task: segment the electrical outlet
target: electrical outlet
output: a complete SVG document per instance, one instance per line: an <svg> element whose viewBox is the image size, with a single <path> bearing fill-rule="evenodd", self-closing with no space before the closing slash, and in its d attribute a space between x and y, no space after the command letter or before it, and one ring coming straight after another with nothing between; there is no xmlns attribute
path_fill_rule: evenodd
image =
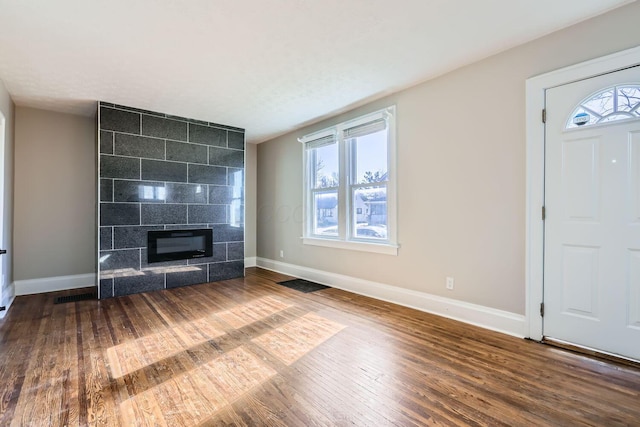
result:
<svg viewBox="0 0 640 427"><path fill-rule="evenodd" d="M282 250L280 250L280 257L283 258L284 258L284 251Z"/></svg>
<svg viewBox="0 0 640 427"><path fill-rule="evenodd" d="M455 289L454 288L454 278L452 277L446 277L446 289L451 290Z"/></svg>

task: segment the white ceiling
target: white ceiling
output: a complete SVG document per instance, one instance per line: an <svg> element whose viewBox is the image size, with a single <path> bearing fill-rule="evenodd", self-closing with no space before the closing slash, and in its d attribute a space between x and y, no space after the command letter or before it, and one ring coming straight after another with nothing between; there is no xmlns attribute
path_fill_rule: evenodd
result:
<svg viewBox="0 0 640 427"><path fill-rule="evenodd" d="M631 1L627 0L223 0L0 0L0 76L16 104L58 111L92 115L98 100L246 128L248 142L259 142L441 74L619 6Z"/></svg>

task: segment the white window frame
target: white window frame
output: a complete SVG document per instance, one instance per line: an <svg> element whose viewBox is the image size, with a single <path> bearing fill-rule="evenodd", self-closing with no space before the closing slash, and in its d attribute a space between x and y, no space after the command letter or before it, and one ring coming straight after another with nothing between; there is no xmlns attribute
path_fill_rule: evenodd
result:
<svg viewBox="0 0 640 427"><path fill-rule="evenodd" d="M302 143L303 163L303 244L309 245L394 255L398 253L397 234L397 168L395 106L388 107L304 136L298 140ZM369 186L350 182L349 170L355 171L355 160L351 152L350 147L343 135L343 130L374 121L384 119L387 123L387 139L388 173L386 186L387 190L387 239L383 241L352 237L351 223L352 189ZM335 135L338 146L339 167L338 206L338 236L323 236L312 234L315 211L313 207L313 195L320 190L312 189L312 171L309 167L308 157L305 145L310 142L331 135ZM331 189L321 189L326 191Z"/></svg>

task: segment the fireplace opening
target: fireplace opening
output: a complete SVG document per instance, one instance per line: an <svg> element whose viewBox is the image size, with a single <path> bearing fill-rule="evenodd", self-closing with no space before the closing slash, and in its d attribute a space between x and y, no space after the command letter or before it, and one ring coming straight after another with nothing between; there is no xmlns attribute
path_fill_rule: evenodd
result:
<svg viewBox="0 0 640 427"><path fill-rule="evenodd" d="M148 263L197 258L213 256L212 235L212 229L195 229L191 230L170 230L148 231Z"/></svg>

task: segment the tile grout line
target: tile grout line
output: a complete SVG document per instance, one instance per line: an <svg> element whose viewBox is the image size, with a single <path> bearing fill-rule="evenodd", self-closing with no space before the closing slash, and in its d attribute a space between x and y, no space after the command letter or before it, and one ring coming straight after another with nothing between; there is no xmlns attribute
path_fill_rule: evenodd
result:
<svg viewBox="0 0 640 427"><path fill-rule="evenodd" d="M152 161L161 162L184 164L198 166L226 167L229 167L243 170L244 166L231 166L215 164L193 162L176 160L167 160L156 158L135 156L116 154L100 153L100 156L109 157L131 159L136 159ZM233 150L233 151L245 153L241 150ZM211 147L214 148L222 148L220 147Z"/></svg>

